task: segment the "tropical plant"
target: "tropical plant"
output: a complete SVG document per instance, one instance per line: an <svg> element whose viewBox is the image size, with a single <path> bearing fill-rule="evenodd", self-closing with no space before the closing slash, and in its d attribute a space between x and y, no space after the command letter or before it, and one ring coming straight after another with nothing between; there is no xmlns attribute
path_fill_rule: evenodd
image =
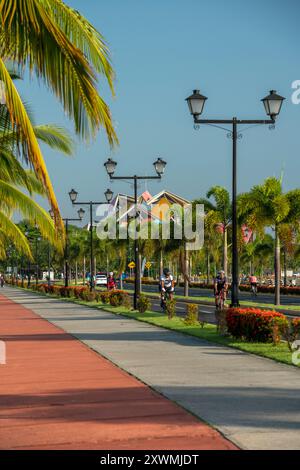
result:
<svg viewBox="0 0 300 470"><path fill-rule="evenodd" d="M281 239L281 232L287 224L291 224L295 227L298 227L300 216L300 190L296 190L284 193L282 187L282 178L268 177L263 184L253 186L249 193L241 194L238 199L238 210L241 218L242 216L249 227L256 231L259 235L263 236L266 227L271 227L274 232L275 241L274 254L275 282L275 305L280 305L280 294L281 272L280 261Z"/></svg>
<svg viewBox="0 0 300 470"><path fill-rule="evenodd" d="M230 197L228 191L224 188L220 186L212 186L208 191L206 195L208 199L201 199L197 200L197 203L204 204L205 213L211 217L214 213L216 224L214 229L219 231L222 235L223 240L222 247L223 268L227 277L228 271L228 230L231 220L231 206ZM214 205L209 199L212 197L214 200Z"/></svg>
<svg viewBox="0 0 300 470"><path fill-rule="evenodd" d="M0 79L5 91L5 107L9 114L9 121L17 135L21 145L26 148L26 153L38 179L42 182L54 213L55 224L64 232L57 202L41 151L30 119L11 76L5 64L6 61L12 61L22 70L27 68L48 86L60 100L68 116L74 120L76 132L84 138L94 136L99 127L104 127L111 145L115 144L117 140L108 107L97 91L97 74L104 76L113 92L113 70L110 63L108 50L99 32L77 11L69 7L62 0L0 0L0 20L1 24L0 43Z"/></svg>
<svg viewBox="0 0 300 470"><path fill-rule="evenodd" d="M59 248L61 248L61 241L55 235L53 223L49 216L44 209L33 200L31 196L35 193L45 197L46 192L45 188L32 171L24 169L18 158L20 155L26 162L28 155L26 146L20 148L18 136L13 127L7 115L7 111L2 108L2 116L4 120L0 120L0 236L0 257L5 257L5 247L8 242L12 242L18 250L29 257L31 257L29 244L24 234L12 219L13 214L17 211L31 223L39 226L42 235L48 240ZM68 154L72 154L72 141L67 133L64 129L54 125L33 126L33 128L36 138L45 143L52 148ZM23 193L24 190L29 194Z"/></svg>

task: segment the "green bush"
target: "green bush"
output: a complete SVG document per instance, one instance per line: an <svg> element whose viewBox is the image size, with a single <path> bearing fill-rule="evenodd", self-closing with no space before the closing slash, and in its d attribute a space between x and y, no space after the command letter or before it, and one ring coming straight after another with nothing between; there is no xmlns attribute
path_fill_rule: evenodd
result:
<svg viewBox="0 0 300 470"><path fill-rule="evenodd" d="M128 300L124 300L130 296L125 292L120 290L115 290L110 292L110 296L109 298L111 306L117 307L126 304L128 305Z"/></svg>
<svg viewBox="0 0 300 470"><path fill-rule="evenodd" d="M84 289L86 290L82 290L81 295L82 300L90 302L95 300L96 296L95 292L93 291L88 290L90 289Z"/></svg>
<svg viewBox="0 0 300 470"><path fill-rule="evenodd" d="M198 325L199 324L198 317L198 305L196 304L188 303L187 306L186 315L183 321L185 325L190 326Z"/></svg>
<svg viewBox="0 0 300 470"><path fill-rule="evenodd" d="M172 319L176 314L176 300L174 299L170 299L166 301L166 312L168 316L169 319Z"/></svg>
<svg viewBox="0 0 300 470"><path fill-rule="evenodd" d="M111 292L107 291L104 291L99 293L101 302L104 304L109 304L110 302L110 296Z"/></svg>
<svg viewBox="0 0 300 470"><path fill-rule="evenodd" d="M139 299L138 300L137 306L140 313L144 313L151 308L151 303L149 298L145 295L140 295Z"/></svg>

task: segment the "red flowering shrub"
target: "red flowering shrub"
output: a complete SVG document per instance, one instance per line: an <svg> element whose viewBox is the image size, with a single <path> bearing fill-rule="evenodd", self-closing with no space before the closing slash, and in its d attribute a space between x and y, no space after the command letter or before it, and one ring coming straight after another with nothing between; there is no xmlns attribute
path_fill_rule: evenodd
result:
<svg viewBox="0 0 300 470"><path fill-rule="evenodd" d="M119 290L115 290L110 292L110 296L109 298L111 306L115 306L115 307L123 305L124 306L128 306L129 304L129 296L126 292Z"/></svg>
<svg viewBox="0 0 300 470"><path fill-rule="evenodd" d="M111 292L109 291L104 291L99 293L100 299L103 304L109 304L110 302L110 296Z"/></svg>
<svg viewBox="0 0 300 470"><path fill-rule="evenodd" d="M87 290L87 287L81 286L77 286L73 287L73 294L76 299L80 299L81 298L82 300L82 295L83 291Z"/></svg>
<svg viewBox="0 0 300 470"><path fill-rule="evenodd" d="M274 336L273 337L275 319L281 319L282 321L286 319L285 315L274 311L269 311L253 308L229 308L226 315L226 320L228 332L234 337L244 339L249 341L266 342L272 341ZM283 328L281 324L280 329Z"/></svg>

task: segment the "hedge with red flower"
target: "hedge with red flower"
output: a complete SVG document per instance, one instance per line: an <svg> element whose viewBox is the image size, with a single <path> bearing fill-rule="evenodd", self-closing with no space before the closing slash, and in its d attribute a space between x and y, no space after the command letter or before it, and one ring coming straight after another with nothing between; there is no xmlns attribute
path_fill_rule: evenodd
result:
<svg viewBox="0 0 300 470"><path fill-rule="evenodd" d="M253 308L229 308L226 314L226 319L228 332L234 337L249 341L266 342L273 341L274 328L274 324L287 321L285 315L274 311L269 311Z"/></svg>

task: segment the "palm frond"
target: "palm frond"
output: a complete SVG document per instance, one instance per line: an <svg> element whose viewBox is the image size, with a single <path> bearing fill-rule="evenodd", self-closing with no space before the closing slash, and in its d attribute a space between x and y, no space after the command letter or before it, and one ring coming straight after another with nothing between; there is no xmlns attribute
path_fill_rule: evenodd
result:
<svg viewBox="0 0 300 470"><path fill-rule="evenodd" d="M9 238L9 241L14 244L17 250L23 254L30 259L32 258L30 247L28 241L23 233L15 223L6 215L0 210L0 232L3 234L5 238Z"/></svg>
<svg viewBox="0 0 300 470"><path fill-rule="evenodd" d="M43 237L49 241L60 250L62 249L62 241L57 237L54 225L52 220L48 213L31 198L9 183L0 180L0 210L5 212L14 210L18 211L33 224L37 224Z"/></svg>
<svg viewBox="0 0 300 470"><path fill-rule="evenodd" d="M52 124L50 125L40 125L34 126L34 131L37 138L39 140L46 144L53 149L57 150L66 154L67 155L71 155L74 149L73 147L74 143L68 131L62 127Z"/></svg>
<svg viewBox="0 0 300 470"><path fill-rule="evenodd" d="M47 192L48 199L54 213L54 218L56 226L62 235L64 234L64 229L59 210L58 205L50 179L46 167L40 148L31 123L29 119L21 99L9 74L2 59L0 58L0 79L4 83L6 92L6 105L10 114L10 118L13 125L20 129L20 131L23 135L27 148L28 155L37 176L43 184Z"/></svg>
<svg viewBox="0 0 300 470"><path fill-rule="evenodd" d="M112 89L113 72L109 62L107 49L103 42L101 37L91 25L73 10L67 7L61 0L13 0L0 0L0 15L2 19L2 31L0 49L0 55L5 59L11 59L35 72L38 78L42 78L63 104L66 113L74 120L76 132L85 138L95 134L101 127L105 129L110 145L118 143L117 137L112 122L109 108L97 91L97 79L93 67L104 75Z"/></svg>

